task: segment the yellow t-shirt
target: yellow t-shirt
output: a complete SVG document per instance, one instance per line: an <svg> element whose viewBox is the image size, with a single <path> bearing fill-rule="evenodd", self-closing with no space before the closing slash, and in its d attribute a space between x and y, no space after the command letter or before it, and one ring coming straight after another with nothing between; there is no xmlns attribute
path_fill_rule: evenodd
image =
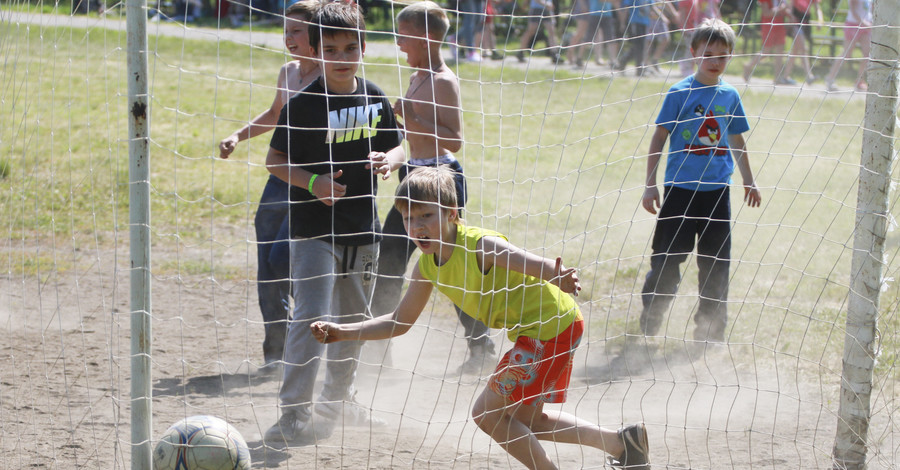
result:
<svg viewBox="0 0 900 470"><path fill-rule="evenodd" d="M538 278L495 266L486 274L479 269L475 251L478 241L485 236L494 236L506 239L502 234L484 229L458 225L456 244L450 258L445 264L438 266L433 255L422 255L419 260L419 269L423 276L434 284L437 289L448 297L467 314L493 328L506 328L511 342L521 336L547 341L556 337L582 316L573 297L563 292L556 286Z"/></svg>

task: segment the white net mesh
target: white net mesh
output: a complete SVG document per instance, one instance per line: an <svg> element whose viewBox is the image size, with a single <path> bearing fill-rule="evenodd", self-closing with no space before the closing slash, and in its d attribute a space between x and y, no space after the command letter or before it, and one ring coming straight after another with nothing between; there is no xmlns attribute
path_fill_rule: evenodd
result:
<svg viewBox="0 0 900 470"><path fill-rule="evenodd" d="M752 129L744 135L763 200L761 208L746 207L739 184L731 190L733 231L726 343L703 351L692 335L698 298L696 256L688 256L678 293L657 336L644 337L640 330L641 290L649 266L655 217L641 209L648 149L665 91L682 77L682 33L674 29L657 57L653 49L663 37L647 32L646 68L614 69L637 41L599 37L581 53L568 54L580 31L570 3L557 4L556 23L562 58L545 31L524 51L518 41L529 29L528 5L493 4L494 48L444 47L444 55L459 78L465 141L457 155L468 181L467 223L502 232L516 245L579 269L583 291L577 300L588 326L576 356L567 403L545 408L563 410L610 429L641 420L647 425L654 468L830 468L836 428L866 92L856 72L865 63L859 50L833 70L834 57L843 55L847 3L824 1L822 23L811 13L811 39L794 68L789 77L770 51L762 55L760 4L728 1L722 12L738 34L734 57L723 78L739 91ZM149 34L151 124L154 437L186 415L222 416L246 437L255 465L273 468L443 466L485 468L521 466L474 424L470 413L497 360L489 357L481 375L459 370L469 356L466 337L447 298L436 295L410 333L392 340L388 362L379 347L364 346L356 380L357 402L387 424L378 428L338 426L333 434L286 449L265 445L261 436L278 418L280 373L262 371L264 326L258 301L257 240L254 222L268 174L264 165L271 133L240 142L227 161L219 158L218 142L271 106L286 53L279 15L266 14L264 4L151 4ZM0 342L0 468L123 468L129 466L128 154L126 43L123 4L80 5L90 13L71 15L70 5L13 1L0 9L0 200L3 223L0 310L5 339ZM870 468L895 468L900 460L896 434L897 238L888 233L867 459ZM407 91L411 69L395 46L397 3L367 4L370 31L361 75L380 86L392 102ZM602 468L605 454L588 446L542 443L560 468ZM378 190L379 215L387 215L397 177ZM500 354L512 346L501 330L490 330ZM451 11L451 33L462 46L458 17ZM792 38L782 46L785 65Z"/></svg>

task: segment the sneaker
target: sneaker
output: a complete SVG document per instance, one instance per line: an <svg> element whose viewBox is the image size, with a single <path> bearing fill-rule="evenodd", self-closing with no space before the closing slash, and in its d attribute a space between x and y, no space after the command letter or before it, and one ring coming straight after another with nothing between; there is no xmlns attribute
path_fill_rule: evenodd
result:
<svg viewBox="0 0 900 470"><path fill-rule="evenodd" d="M776 79L775 84L778 85L788 85L793 86L797 85L797 83L794 79L787 77L780 77Z"/></svg>
<svg viewBox="0 0 900 470"><path fill-rule="evenodd" d="M480 375L487 368L495 366L497 361L496 353L492 342L483 342L483 343L472 345L469 349L469 355L467 359L457 370L457 375Z"/></svg>
<svg viewBox="0 0 900 470"><path fill-rule="evenodd" d="M496 50L493 50L490 55L490 59L493 60L503 60L504 56L505 55Z"/></svg>
<svg viewBox="0 0 900 470"><path fill-rule="evenodd" d="M839 88L831 81L826 80L826 82L825 87L828 92L834 92L839 91Z"/></svg>
<svg viewBox="0 0 900 470"><path fill-rule="evenodd" d="M387 425L386 421L371 415L370 411L357 402L354 395L347 400L335 402L320 402L315 405L315 412L320 416L336 425L356 427L382 427Z"/></svg>
<svg viewBox="0 0 900 470"><path fill-rule="evenodd" d="M301 420L296 413L290 412L284 412L277 422L265 432L263 440L268 444L280 444L282 443L289 444L297 440L307 426L307 421Z"/></svg>
<svg viewBox="0 0 900 470"><path fill-rule="evenodd" d="M649 470L649 449L647 433L646 429L643 424L640 423L625 427L617 431L617 435L624 442L625 450L621 455L616 458L608 457L608 463L612 466L618 468L623 468L631 470Z"/></svg>
<svg viewBox="0 0 900 470"><path fill-rule="evenodd" d="M267 360L266 363L257 369L257 375L280 375L283 371L283 363L281 360L277 360L271 361Z"/></svg>
<svg viewBox="0 0 900 470"><path fill-rule="evenodd" d="M516 57L518 61L518 62L523 63L525 62L525 59L523 51L519 51L516 53Z"/></svg>
<svg viewBox="0 0 900 470"><path fill-rule="evenodd" d="M467 54L466 60L469 62L476 62L474 63L482 62L482 55L477 51L472 51Z"/></svg>

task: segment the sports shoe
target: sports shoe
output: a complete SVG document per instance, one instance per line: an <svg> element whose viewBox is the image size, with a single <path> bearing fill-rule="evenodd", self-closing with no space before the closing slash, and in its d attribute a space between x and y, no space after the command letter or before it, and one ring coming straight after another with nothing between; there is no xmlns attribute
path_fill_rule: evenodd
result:
<svg viewBox="0 0 900 470"><path fill-rule="evenodd" d="M793 86L797 85L797 82L793 79L789 77L780 77L775 80L775 84L778 85L786 85Z"/></svg>
<svg viewBox="0 0 900 470"><path fill-rule="evenodd" d="M287 411L289 412L283 412L278 421L265 432L263 440L268 444L290 444L299 438L301 433L307 426L308 421L302 420L298 417L296 413Z"/></svg>
<svg viewBox="0 0 900 470"><path fill-rule="evenodd" d="M649 449L647 433L646 429L643 424L639 423L622 428L617 431L617 435L624 442L625 450L621 455L616 458L609 457L608 462L612 467L623 468L631 470L649 470Z"/></svg>
<svg viewBox="0 0 900 470"><path fill-rule="evenodd" d="M478 344L471 345L469 348L469 355L467 359L457 370L457 375L480 375L485 368L496 366L496 354L493 342L485 341Z"/></svg>
<svg viewBox="0 0 900 470"><path fill-rule="evenodd" d="M381 427L387 425L386 421L371 415L370 411L357 402L354 395L347 400L334 402L320 402L315 405L315 412L324 419L331 421L334 425L338 425L356 427Z"/></svg>

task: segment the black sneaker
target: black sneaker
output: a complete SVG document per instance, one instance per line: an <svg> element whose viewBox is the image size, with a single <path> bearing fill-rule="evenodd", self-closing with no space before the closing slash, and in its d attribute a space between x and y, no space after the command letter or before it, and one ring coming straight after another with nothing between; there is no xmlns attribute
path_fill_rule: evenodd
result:
<svg viewBox="0 0 900 470"><path fill-rule="evenodd" d="M521 50L516 53L516 57L518 61L518 62L523 63L525 62L525 59L523 51L522 52Z"/></svg>
<svg viewBox="0 0 900 470"><path fill-rule="evenodd" d="M623 468L631 470L649 470L649 449L647 433L646 429L643 424L639 423L622 428L617 431L617 435L624 442L625 450L621 455L616 458L608 457L608 463L612 466L618 468Z"/></svg>

